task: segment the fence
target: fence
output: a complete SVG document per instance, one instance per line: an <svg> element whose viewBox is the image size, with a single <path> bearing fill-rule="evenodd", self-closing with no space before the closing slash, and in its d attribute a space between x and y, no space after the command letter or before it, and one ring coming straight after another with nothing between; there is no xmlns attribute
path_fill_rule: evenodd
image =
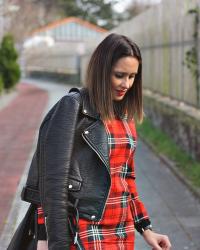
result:
<svg viewBox="0 0 200 250"><path fill-rule="evenodd" d="M161 3L149 9L141 14L126 22L124 22L118 27L112 30L111 33L114 32L126 35L136 42L139 46L141 48L143 60L143 85L144 87L153 91L170 97L197 107L200 107L200 85L199 78L195 77L186 64L186 54L194 52L189 58L196 60L196 64L189 63L194 68L199 67L198 63L200 59L199 38L200 28L199 24L194 22L198 14L188 12L195 10L197 6L200 6L199 0L163 0ZM88 55L85 55L82 61L82 68L85 69L85 66L88 60Z"/></svg>
<svg viewBox="0 0 200 250"><path fill-rule="evenodd" d="M200 0L163 0L160 4L156 5L139 15L110 31L126 35L133 39L141 48L143 60L143 87L161 94L189 104L199 108L200 106L200 79L195 73L200 67L200 51L199 47L200 25L198 21L199 13ZM84 83L84 76L88 60L93 50L100 40L95 41L89 41L86 45L86 50L87 54L78 56L73 48L73 44L64 47L56 46L55 48L39 49L30 53L25 56L26 60L25 65L27 72L34 69L60 73L81 73L82 82ZM188 68L189 65L192 69Z"/></svg>

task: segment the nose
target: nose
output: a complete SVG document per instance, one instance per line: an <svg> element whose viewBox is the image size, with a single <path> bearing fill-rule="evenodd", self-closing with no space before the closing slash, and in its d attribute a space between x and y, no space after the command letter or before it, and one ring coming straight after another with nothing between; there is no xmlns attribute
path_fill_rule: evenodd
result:
<svg viewBox="0 0 200 250"><path fill-rule="evenodd" d="M129 78L124 78L122 82L122 87L125 89L129 89L130 85L130 81Z"/></svg>

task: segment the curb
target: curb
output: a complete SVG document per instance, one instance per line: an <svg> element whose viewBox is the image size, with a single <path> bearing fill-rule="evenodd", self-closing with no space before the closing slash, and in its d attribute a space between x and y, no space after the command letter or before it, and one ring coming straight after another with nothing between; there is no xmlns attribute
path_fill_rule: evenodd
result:
<svg viewBox="0 0 200 250"><path fill-rule="evenodd" d="M47 92L48 96L46 104L45 104L43 112L41 112L41 114L38 125L35 128L35 132L33 137L32 144L30 151L27 155L27 159L24 165L24 169L20 178L14 195L13 194L13 199L10 206L8 215L7 215L2 231L0 235L0 250L6 250L17 228L24 216L30 204L30 203L21 200L21 195L22 187L25 185L27 176L30 166L34 152L36 147L39 129L41 122L47 112L49 103L49 93ZM10 97L5 95L5 99L7 99L7 105L3 107L5 107L18 95L19 91L15 91L15 92L10 93ZM1 107L0 105L0 109L1 111Z"/></svg>
<svg viewBox="0 0 200 250"><path fill-rule="evenodd" d="M24 210L24 215L29 206L29 203L25 203L27 202L21 200L21 194L22 188L25 184L26 180L26 178L32 158L36 144L36 140L38 132L38 129L37 131L34 140L32 149L29 155L25 168L15 193L9 213L1 235L0 236L0 250L6 250L8 246L19 224L23 218L20 214L21 209Z"/></svg>
<svg viewBox="0 0 200 250"><path fill-rule="evenodd" d="M166 156L162 154L157 152L154 146L147 140L139 134L139 138L157 155L161 161L165 163L165 164L175 175L190 191L196 199L197 198L200 202L200 190L199 188L195 188L191 182L180 172L178 171L178 167L177 167L175 162L171 160Z"/></svg>

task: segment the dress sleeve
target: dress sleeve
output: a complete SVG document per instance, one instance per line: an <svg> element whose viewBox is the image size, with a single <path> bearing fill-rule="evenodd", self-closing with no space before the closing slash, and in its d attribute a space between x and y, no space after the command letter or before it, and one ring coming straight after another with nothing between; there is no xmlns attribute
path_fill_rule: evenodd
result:
<svg viewBox="0 0 200 250"><path fill-rule="evenodd" d="M129 189L129 191L131 195L131 208L134 220L135 227L137 231L141 234L142 234L144 228L147 226L151 225L151 222L147 211L142 201L141 201L138 193L135 179L136 179L135 173L134 162L134 158L133 154L132 154L128 161L129 173L127 177L127 181Z"/></svg>

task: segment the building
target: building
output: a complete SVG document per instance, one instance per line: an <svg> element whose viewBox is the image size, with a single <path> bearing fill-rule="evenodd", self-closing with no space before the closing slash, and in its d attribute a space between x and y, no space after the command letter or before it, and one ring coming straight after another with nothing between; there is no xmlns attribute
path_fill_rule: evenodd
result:
<svg viewBox="0 0 200 250"><path fill-rule="evenodd" d="M24 43L24 53L25 69L26 73L43 74L47 75L48 74L52 76L56 74L60 76L62 75L69 76L72 80L71 76L76 76L76 81L80 81L80 64L81 56L87 52L93 45L96 41L101 39L105 34L108 31L95 25L76 17L68 17L51 23L46 26L33 31L28 39Z"/></svg>
<svg viewBox="0 0 200 250"><path fill-rule="evenodd" d="M56 42L69 41L82 41L99 38L102 34L103 33L108 31L106 30L79 18L74 17L70 17L52 23L42 28L36 30L32 33L33 37L34 35L45 36L51 36Z"/></svg>

